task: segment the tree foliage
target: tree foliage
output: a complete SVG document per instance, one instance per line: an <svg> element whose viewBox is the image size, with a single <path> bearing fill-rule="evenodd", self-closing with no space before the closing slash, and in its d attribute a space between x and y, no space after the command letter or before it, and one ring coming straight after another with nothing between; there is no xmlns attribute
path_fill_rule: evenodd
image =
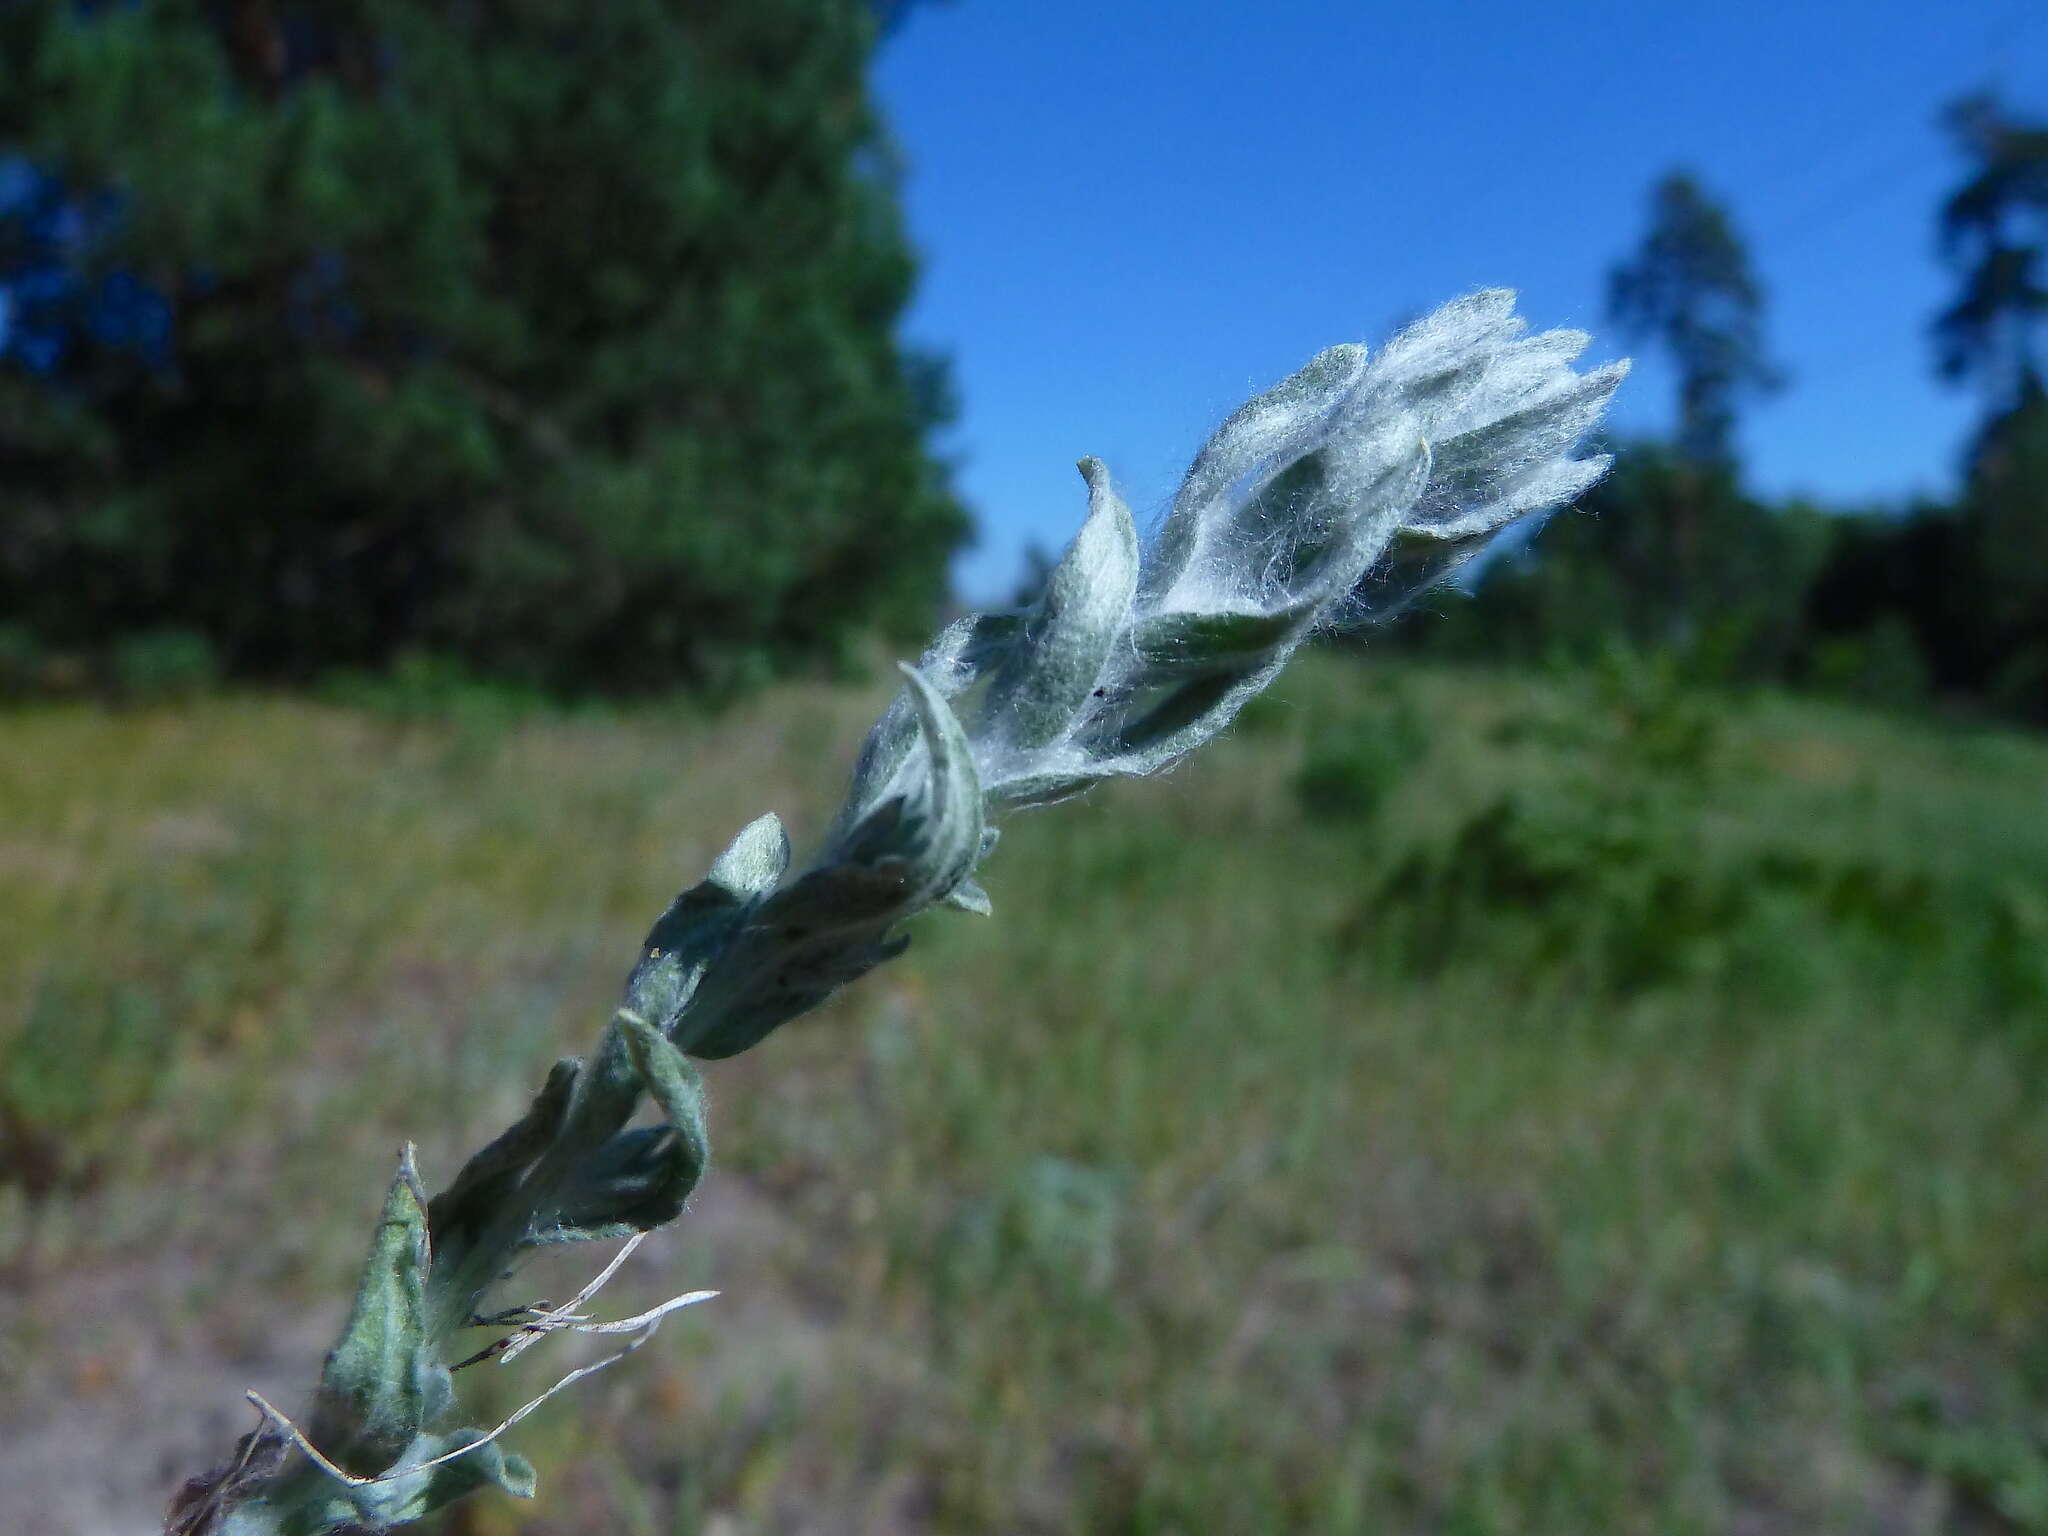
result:
<svg viewBox="0 0 2048 1536"><path fill-rule="evenodd" d="M1610 271L1609 308L1615 320L1669 352L1680 381L1674 440L1620 444L1613 474L1541 532L1540 541L1486 567L1484 613L1458 614L1416 639L1436 650L1475 656L1542 656L1581 662L1615 647L1677 652L1696 671L1715 677L1771 675L1793 650L1802 584L1818 556L1819 540L1812 516L1768 507L1743 491L1732 438L1736 403L1743 393L1777 385L1777 373L1764 357L1762 291L1729 213L1684 172L1673 172L1652 187L1650 225L1638 249Z"/></svg>
<svg viewBox="0 0 2048 1536"><path fill-rule="evenodd" d="M1434 604L1445 616L1400 632L1401 642L1457 657L1580 664L1610 651L1662 652L1698 679L1790 681L1893 706L1960 700L2008 717L2048 724L2048 390L2042 382L2040 340L2048 305L2041 267L2048 244L2048 129L1984 97L1955 105L1944 120L1969 159L1963 179L1938 210L1939 246L1958 274L1957 295L1934 322L1940 372L1984 389L1987 411L1965 450L1963 487L1954 500L1827 513L1805 502L1768 503L1744 491L1732 432L1738 398L1779 381L1764 352L1762 291L1729 213L1680 173L1653 189L1651 227L1640 248L1610 276L1613 314L1668 349L1680 375L1674 436L1617 445L1615 471L1530 545L1508 552L1479 572L1485 603L1465 608L1446 598Z"/></svg>
<svg viewBox="0 0 2048 1536"><path fill-rule="evenodd" d="M1614 470L1577 505L1554 516L1533 544L1505 557L1482 573L1484 602L1472 605L1438 604L1447 612L1408 633L1434 650L1457 655L1582 663L1612 650L1665 651L1684 658L1693 674L1720 680L1780 676L1799 644L1799 617L1805 587L1825 549L1825 528L1813 508L1771 506L1743 492L1732 465L1695 463L1668 444L1647 440L1617 445ZM1682 529L1696 540L1691 559L1682 561L1672 539Z"/></svg>
<svg viewBox="0 0 2048 1536"><path fill-rule="evenodd" d="M1945 378L1981 384L1994 417L2013 410L2043 388L2037 341L2048 316L2048 270L2044 270L2044 248L2048 248L2048 124L2021 118L1990 96L1979 95L1955 102L1946 113L1946 127L1970 161L1969 173L1941 208L1938 227L1941 252L1960 277L1956 297L1933 324L1939 367Z"/></svg>
<svg viewBox="0 0 2048 1536"><path fill-rule="evenodd" d="M1701 465L1730 461L1737 403L1745 393L1767 392L1780 386L1779 371L1769 362L1763 338L1764 294L1751 269L1747 250L1725 207L1709 195L1688 172L1674 170L1652 188L1650 225L1636 253L1610 270L1608 305L1611 317L1639 337L1655 341L1669 352L1679 377L1677 444L1685 455Z"/></svg>
<svg viewBox="0 0 2048 1536"><path fill-rule="evenodd" d="M1951 105L1944 122L1968 161L1962 180L1941 206L1936 224L1940 249L1958 276L1955 296L1934 320L1938 370L1946 379L1978 385L1985 399L1985 413L1964 454L1964 490L1953 507L1847 536L1815 594L1814 615L1823 630L1894 625L1910 629L1936 683L1946 691L1980 697L2001 713L2048 723L2048 425L2039 343L2048 308L2043 261L2048 245L2048 125L2016 114L1988 95Z"/></svg>
<svg viewBox="0 0 2048 1536"><path fill-rule="evenodd" d="M890 151L863 86L876 20L858 0L507 0L483 5L377 0L322 6L151 0L116 8L30 0L0 10L0 154L54 192L52 219L0 197L1 259L34 268L55 299L17 324L0 368L0 604L49 645L90 649L127 630L196 630L242 674L293 676L422 647L545 684L627 688L726 677L833 651L862 627L913 631L927 623L966 523L923 439L948 410L944 371L893 340L915 271L896 211ZM93 321L115 279L157 323L154 345Z"/></svg>
<svg viewBox="0 0 2048 1536"><path fill-rule="evenodd" d="M2048 395L2031 380L2017 406L1990 421L1973 446L1969 473L1960 509L1960 533L1967 555L1964 572L1974 622L1970 630L1983 657L1983 674L1972 680L2000 710L2048 725Z"/></svg>

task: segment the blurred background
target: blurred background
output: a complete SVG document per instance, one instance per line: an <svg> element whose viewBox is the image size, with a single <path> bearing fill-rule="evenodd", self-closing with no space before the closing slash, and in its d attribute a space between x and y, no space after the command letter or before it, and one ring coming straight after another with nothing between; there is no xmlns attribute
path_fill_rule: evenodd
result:
<svg viewBox="0 0 2048 1536"><path fill-rule="evenodd" d="M928 917L910 954L749 1055L710 1067L716 1172L611 1293L620 1312L702 1283L725 1293L514 1433L542 1473L536 1502L476 1497L441 1532L2048 1532L2048 390L2048 16L2034 0L1706 7L1006 5L991 1L7 0L0 32L0 1530L151 1532L168 1491L248 1427L243 1388L299 1403L336 1326L398 1142L417 1139L429 1184L518 1112L551 1060L594 1034L649 922L743 822L771 807L815 837L890 674L949 611L1026 600L1083 509L1073 459L1100 452L1152 514L1209 426L1309 355L1488 284L1638 364L1611 425L1616 470L1579 508L1512 532L1417 613L1304 658L1222 743L1173 775L1019 819L986 869L995 918ZM567 1367L538 1351L467 1389L502 1416Z"/></svg>

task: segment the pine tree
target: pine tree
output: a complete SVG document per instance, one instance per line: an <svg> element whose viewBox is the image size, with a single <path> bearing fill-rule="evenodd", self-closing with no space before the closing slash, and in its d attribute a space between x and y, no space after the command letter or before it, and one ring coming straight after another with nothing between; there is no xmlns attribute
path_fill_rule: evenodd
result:
<svg viewBox="0 0 2048 1536"><path fill-rule="evenodd" d="M314 7L162 0L88 11L65 0L25 0L0 14L0 151L100 214L58 264L85 300L30 317L56 358L0 357L0 605L56 645L91 646L122 630L183 626L208 635L238 672L289 677L421 646L545 684L630 688L751 674L777 662L829 656L865 627L917 631L927 623L966 523L923 439L947 408L944 371L894 341L915 268L896 213L891 154L863 85L876 19L859 0L506 0L480 5L374 0ZM169 324L153 353L92 322L98 293L115 279L159 305Z"/></svg>
<svg viewBox="0 0 2048 1536"><path fill-rule="evenodd" d="M2048 273L2042 268L2048 243L2048 124L2020 119L1990 96L1973 96L1950 106L1945 125L1971 162L1969 174L1940 210L1939 235L1943 257L1960 273L1959 291L1934 325L1939 370L1949 380L1976 382L1984 389L1991 419L2015 409L2044 389L2037 343L2048 319Z"/></svg>
<svg viewBox="0 0 2048 1536"><path fill-rule="evenodd" d="M1737 402L1745 394L1766 393L1781 386L1781 375L1768 359L1763 337L1764 295L1750 265L1747 250L1725 207L1707 194L1689 173L1674 170L1652 190L1650 226L1634 256L1610 270L1608 306L1611 318L1637 336L1663 345L1678 372L1677 444L1684 455L1701 465L1731 463Z"/></svg>
<svg viewBox="0 0 2048 1536"><path fill-rule="evenodd" d="M1965 485L1955 537L1960 554L1950 578L1962 591L1946 604L1959 615L1938 642L1968 659L1976 683L2003 712L2048 721L2048 429L2048 400L2038 348L2048 316L2048 124L2023 118L1987 95L1955 102L1945 124L1970 163L1966 176L1939 211L1938 230L1941 252L1960 277L1955 299L1934 321L1938 370L1952 382L1976 384L1985 398L1985 414L1965 453Z"/></svg>
<svg viewBox="0 0 2048 1536"><path fill-rule="evenodd" d="M1649 450L1641 474L1623 473L1609 497L1638 493L1636 542L1646 538L1656 545L1648 566L1662 568L1649 589L1660 593L1661 633L1647 638L1690 650L1700 643L1708 616L1728 617L1720 605L1732 581L1727 566L1730 545L1710 536L1709 528L1749 522L1756 537L1773 542L1738 489L1734 432L1739 400L1781 388L1782 376L1768 358L1763 336L1764 296L1732 217L1689 173L1674 170L1652 188L1650 224L1635 254L1609 271L1609 316L1635 336L1661 344L1678 371L1676 459Z"/></svg>

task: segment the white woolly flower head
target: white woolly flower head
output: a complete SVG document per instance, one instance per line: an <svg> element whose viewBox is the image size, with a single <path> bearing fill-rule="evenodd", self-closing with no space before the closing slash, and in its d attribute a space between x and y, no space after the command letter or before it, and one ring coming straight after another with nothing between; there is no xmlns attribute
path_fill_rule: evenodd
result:
<svg viewBox="0 0 2048 1536"><path fill-rule="evenodd" d="M1354 343L1331 348L1232 414L1201 448L1153 537L1144 541L1098 460L1082 460L1090 514L1033 606L1019 613L967 615L942 634L921 661L916 679L869 736L833 845L871 847L878 815L930 830L929 802L992 811L1067 797L1106 777L1157 772L1221 730L1315 629L1347 617L1382 618L1449 573L1505 524L1576 498L1607 470L1606 456L1573 456L1628 369L1624 361L1581 374L1570 367L1589 339L1575 330L1528 335L1508 290L1488 290L1454 301L1394 336L1376 357ZM1429 550L1417 568L1386 577L1395 541ZM983 837L980 814L934 845L956 848ZM966 749L939 739L935 710L963 735ZM962 874L957 904L979 906L980 896ZM944 762L952 781L938 787L935 765Z"/></svg>
<svg viewBox="0 0 2048 1536"><path fill-rule="evenodd" d="M1162 527L1146 571L1145 592L1163 606L1202 610L1268 605L1279 592L1303 592L1305 555L1320 556L1334 543L1350 566L1347 593L1403 533L1458 543L1455 553L1470 554L1466 540L1573 499L1605 474L1607 456L1572 457L1628 369L1625 361L1581 375L1568 366L1590 340L1583 332L1559 330L1527 338L1509 290L1487 290L1450 303L1396 335L1374 359L1358 345L1336 346L1232 415L1200 451Z"/></svg>
<svg viewBox="0 0 2048 1536"><path fill-rule="evenodd" d="M1414 413L1432 447L1433 463L1425 491L1401 522L1404 530L1450 539L1491 532L1518 517L1570 502L1601 478L1611 462L1609 456L1571 457L1581 437L1596 424L1630 365L1625 360L1579 375L1569 367L1591 340L1585 332L1559 329L1524 338L1525 323L1513 313L1514 294L1508 290L1487 290L1453 302L1396 336L1368 369L1343 414L1360 422L1399 408Z"/></svg>

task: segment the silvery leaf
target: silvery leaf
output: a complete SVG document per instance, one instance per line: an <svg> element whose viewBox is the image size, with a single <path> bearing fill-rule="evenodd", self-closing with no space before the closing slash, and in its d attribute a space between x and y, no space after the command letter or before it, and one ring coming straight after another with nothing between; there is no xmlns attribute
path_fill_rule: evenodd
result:
<svg viewBox="0 0 2048 1536"><path fill-rule="evenodd" d="M693 1165L692 1183L700 1174L709 1156L703 1088L697 1072L684 1055L663 1033L642 1020L623 1015L619 1020L635 1071L666 1117L668 1123Z"/></svg>
<svg viewBox="0 0 2048 1536"><path fill-rule="evenodd" d="M701 1147L692 1147L672 1126L619 1130L583 1159L553 1210L541 1213L523 1241L525 1246L612 1239L654 1229L680 1215L702 1171Z"/></svg>
<svg viewBox="0 0 2048 1536"><path fill-rule="evenodd" d="M427 1331L426 1290L430 1261L427 1203L408 1145L388 1191L347 1322L324 1367L311 1433L313 1440L337 1464L362 1477L388 1469L433 1417L446 1408L452 1395L447 1372L435 1359Z"/></svg>
<svg viewBox="0 0 2048 1536"><path fill-rule="evenodd" d="M627 982L625 1006L663 1032L672 1029L708 966L741 927L751 906L771 893L787 869L790 853L788 838L778 818L770 812L746 826L716 860L707 878L678 895L643 941L642 958Z"/></svg>
<svg viewBox="0 0 2048 1536"><path fill-rule="evenodd" d="M987 892L972 879L964 880L944 898L945 904L956 909L983 916L991 915L993 910L992 902Z"/></svg>
<svg viewBox="0 0 2048 1536"><path fill-rule="evenodd" d="M405 1451L403 1463L418 1465L474 1444L475 1449L424 1470L383 1482L349 1488L336 1505L346 1501L347 1515L343 1518L361 1528L378 1530L418 1520L475 1491L493 1487L521 1500L534 1497L536 1482L533 1466L523 1457L505 1452L496 1441L481 1444L482 1430L462 1429L444 1434L421 1434Z"/></svg>
<svg viewBox="0 0 2048 1536"><path fill-rule="evenodd" d="M742 900L759 898L772 889L788 868L791 854L789 838L778 817L768 812L747 825L717 859L708 874L708 881Z"/></svg>
<svg viewBox="0 0 2048 1536"><path fill-rule="evenodd" d="M1144 591L1157 596L1176 583L1196 551L1230 515L1230 504L1256 488L1248 484L1294 460L1313 447L1366 369L1366 348L1346 343L1321 352L1296 373L1236 409L1204 444L1184 478L1143 574Z"/></svg>
<svg viewBox="0 0 2048 1536"><path fill-rule="evenodd" d="M452 1246L472 1236L552 1142L562 1123L581 1064L579 1058L558 1059L525 1115L469 1159L449 1188L433 1198L428 1207L430 1234L437 1249L446 1255Z"/></svg>
<svg viewBox="0 0 2048 1536"><path fill-rule="evenodd" d="M918 847L903 852L910 865L913 905L922 905L943 897L969 873L979 855L984 825L983 800L971 743L947 703L917 670L906 666L901 669L910 684L926 753L927 773L920 806L924 821Z"/></svg>
<svg viewBox="0 0 2048 1536"><path fill-rule="evenodd" d="M1095 685L1135 594L1139 568L1138 537L1129 509L1114 490L1100 461L1089 457L1079 464L1090 491L1090 515L1049 577L1044 593L1026 617L1024 632L993 678L985 716L989 730L1005 748L1032 748L1063 735Z"/></svg>
<svg viewBox="0 0 2048 1536"><path fill-rule="evenodd" d="M1165 612L1146 618L1133 628L1132 644L1142 668L1136 678L1140 685L1161 682L1171 677L1220 669L1242 671L1256 666L1313 616L1313 600L1290 603L1265 611L1200 613L1192 612Z"/></svg>
<svg viewBox="0 0 2048 1536"><path fill-rule="evenodd" d="M917 668L948 701L962 694L1003 663L1025 626L1023 614L965 614L945 629L920 660ZM919 729L911 691L907 687L900 691L863 743L842 810L835 821L832 836L835 841L889 794L917 744Z"/></svg>

